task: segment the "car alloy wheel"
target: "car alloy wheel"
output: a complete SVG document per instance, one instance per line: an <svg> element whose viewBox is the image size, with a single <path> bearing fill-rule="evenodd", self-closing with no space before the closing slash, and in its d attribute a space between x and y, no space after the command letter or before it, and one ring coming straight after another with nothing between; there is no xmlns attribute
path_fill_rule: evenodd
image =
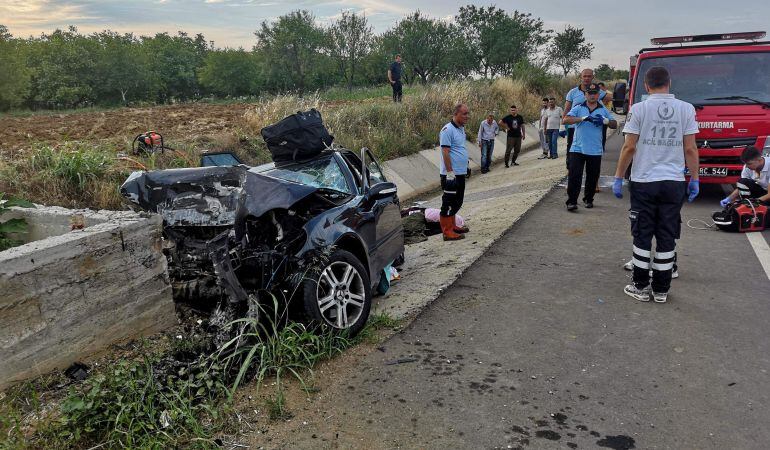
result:
<svg viewBox="0 0 770 450"><path fill-rule="evenodd" d="M337 329L346 329L358 321L364 309L365 295L363 280L355 267L345 261L338 261L330 264L322 271L318 282L316 294L319 312L326 323Z"/></svg>
<svg viewBox="0 0 770 450"><path fill-rule="evenodd" d="M368 274L363 265L353 254L343 250L337 250L329 258L314 278L306 280L305 287L305 311L311 321L329 326L337 330L343 330L354 336L364 327L369 315L371 304L371 293Z"/></svg>

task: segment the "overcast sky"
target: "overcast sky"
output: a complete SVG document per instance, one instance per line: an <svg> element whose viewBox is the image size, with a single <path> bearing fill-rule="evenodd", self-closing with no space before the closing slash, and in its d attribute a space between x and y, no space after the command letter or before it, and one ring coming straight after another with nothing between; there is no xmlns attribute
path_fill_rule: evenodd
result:
<svg viewBox="0 0 770 450"><path fill-rule="evenodd" d="M584 29L588 40L596 45L590 66L607 63L618 68L627 68L629 55L648 45L651 36L769 30L770 26L770 0L708 0L688 1L676 0L616 1L510 0L503 2L472 2L465 0L167 0L0 0L0 24L6 25L14 36L36 35L73 25L85 33L107 29L144 34L166 31L172 33L181 30L191 34L202 33L218 47L238 47L251 48L255 42L254 32L261 23L296 9L307 9L314 13L320 24L327 24L345 10L365 13L377 33L393 26L404 16L418 7L423 13L439 18L446 18L456 13L460 6L471 3L479 6L495 4L509 11L516 9L542 18L549 29L560 30L569 24Z"/></svg>

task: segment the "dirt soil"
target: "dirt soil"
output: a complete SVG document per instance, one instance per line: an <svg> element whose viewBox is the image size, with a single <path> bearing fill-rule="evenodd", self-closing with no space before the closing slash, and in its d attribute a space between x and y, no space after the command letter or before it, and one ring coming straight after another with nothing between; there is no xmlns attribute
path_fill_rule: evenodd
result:
<svg viewBox="0 0 770 450"><path fill-rule="evenodd" d="M148 130L156 130L162 133L166 139L176 140L183 139L187 140L195 136L209 136L221 133L231 133L244 126L244 113L254 104L244 103L222 104L189 103L185 104L134 108L55 114L38 114L26 116L7 116L0 118L0 155L9 156L20 152L37 142L56 143L68 140L93 140L124 145L129 142L138 134Z"/></svg>

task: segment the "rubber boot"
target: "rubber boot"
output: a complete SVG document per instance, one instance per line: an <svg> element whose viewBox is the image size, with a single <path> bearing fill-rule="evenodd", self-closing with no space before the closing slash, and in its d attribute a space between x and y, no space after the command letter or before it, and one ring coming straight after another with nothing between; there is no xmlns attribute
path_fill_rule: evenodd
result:
<svg viewBox="0 0 770 450"><path fill-rule="evenodd" d="M455 216L450 216L452 220L453 227L453 231L456 233L460 234L464 234L470 231L468 227L466 226L459 227L456 223L456 219Z"/></svg>
<svg viewBox="0 0 770 450"><path fill-rule="evenodd" d="M444 241L450 241L463 239L465 237L464 235L455 233L454 229L454 220L453 216L440 216L440 224L442 231Z"/></svg>

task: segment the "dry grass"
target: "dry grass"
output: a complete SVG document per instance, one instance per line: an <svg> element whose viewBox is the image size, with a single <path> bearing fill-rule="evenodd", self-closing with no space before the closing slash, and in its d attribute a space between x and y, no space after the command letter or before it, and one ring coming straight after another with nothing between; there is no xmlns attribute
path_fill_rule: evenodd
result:
<svg viewBox="0 0 770 450"><path fill-rule="evenodd" d="M338 104L323 104L318 97L302 98L291 96L277 96L246 113L246 122L252 133L258 133L260 129L296 111L315 107L320 111L336 142L348 148L355 149L366 147L372 149L379 158L385 160L408 155L438 144L438 131L450 119L454 105L459 102L466 103L472 115L468 127L468 136L474 136L480 123L489 112L499 118L507 114L509 105L515 103L524 117L531 121L538 117L540 96L528 91L522 82L509 79L498 79L492 82L484 81L468 81L434 84L415 90L414 95L406 96L400 105L387 101L373 101ZM266 152L261 142L256 146Z"/></svg>

